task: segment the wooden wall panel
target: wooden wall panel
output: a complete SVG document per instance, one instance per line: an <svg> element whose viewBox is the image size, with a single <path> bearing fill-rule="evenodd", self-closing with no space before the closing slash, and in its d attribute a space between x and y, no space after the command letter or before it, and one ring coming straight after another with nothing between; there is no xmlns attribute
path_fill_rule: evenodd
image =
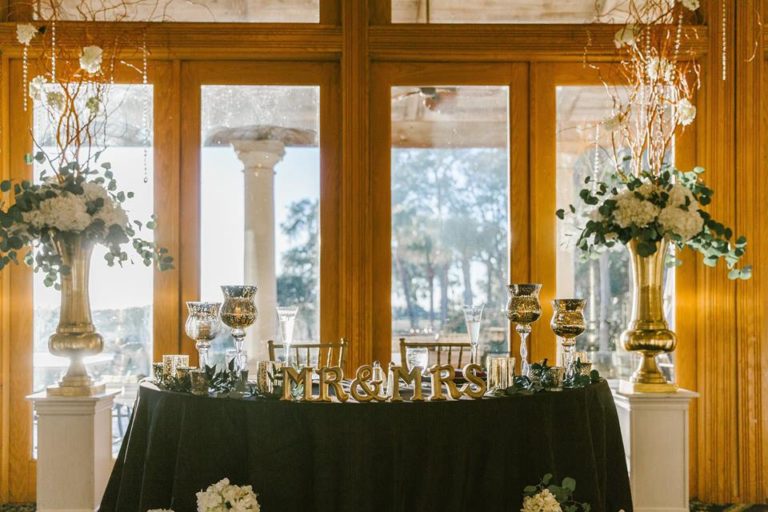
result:
<svg viewBox="0 0 768 512"><path fill-rule="evenodd" d="M765 359L768 355L768 316L766 312L768 293L768 271L764 255L768 249L768 180L766 175L765 146L766 127L761 116L766 103L763 97L766 91L764 87L765 64L761 22L764 4L761 0L741 0L735 3L735 44L733 48L735 72L735 151L736 233L747 235L749 244L746 259L756 265L752 280L737 284L736 313L737 388L739 456L739 501L768 502L768 449L763 445L768 437L766 427L768 388L768 366Z"/></svg>
<svg viewBox="0 0 768 512"><path fill-rule="evenodd" d="M738 379L736 341L737 326L735 284L727 279L727 272L721 266L716 269L702 268L699 273L699 289L697 305L697 351L698 411L697 418L698 442L694 455L697 459L698 475L698 498L710 502L726 502L739 496L739 462L737 385ZM728 225L734 225L735 220L734 125L734 60L732 50L727 55L727 80L722 80L721 43L722 32L720 10L715 8L707 10L707 19L710 30L709 52L702 66L703 82L699 97L700 114L697 121L699 128L697 146L699 150L698 162L708 170L704 177L716 193L710 211L715 218ZM733 48L733 11L731 2L728 11L728 27L726 34L728 48ZM721 2L712 2L716 7Z"/></svg>

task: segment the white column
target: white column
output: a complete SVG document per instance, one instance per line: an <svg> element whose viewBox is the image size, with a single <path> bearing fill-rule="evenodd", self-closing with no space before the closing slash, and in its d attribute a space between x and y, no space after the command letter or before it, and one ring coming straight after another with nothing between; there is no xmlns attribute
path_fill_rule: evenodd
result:
<svg viewBox="0 0 768 512"><path fill-rule="evenodd" d="M98 508L112 469L112 404L117 391L86 397L47 396L44 392L29 396L38 415L37 502L37 511L42 512L92 512Z"/></svg>
<svg viewBox="0 0 768 512"><path fill-rule="evenodd" d="M277 334L277 319L275 309L277 305L275 214L274 185L275 165L281 161L285 154L285 144L277 140L251 140L241 139L230 141L244 167L244 266L245 284L258 286L256 301L259 314L254 326L249 331L245 346L248 354L249 362L268 359L266 340L274 339Z"/></svg>
<svg viewBox="0 0 768 512"><path fill-rule="evenodd" d="M627 394L614 391L614 399L617 407L629 472L634 508L635 512L689 512L689 403L699 394L681 389L674 393L637 393Z"/></svg>

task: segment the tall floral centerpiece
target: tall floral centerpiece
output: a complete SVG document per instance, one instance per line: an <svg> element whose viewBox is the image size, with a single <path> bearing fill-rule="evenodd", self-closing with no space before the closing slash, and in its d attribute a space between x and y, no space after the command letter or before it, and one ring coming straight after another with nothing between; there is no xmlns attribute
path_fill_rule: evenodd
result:
<svg viewBox="0 0 768 512"><path fill-rule="evenodd" d="M61 309L58 327L48 340L51 353L70 358L70 363L66 373L57 385L48 389L49 394L72 395L91 395L104 388L94 383L83 363L83 357L101 352L104 342L92 323L89 299L89 273L92 250L97 243L108 248L105 258L109 266L134 261L125 250L131 244L136 257L147 266L154 264L163 270L172 267L172 257L164 250L138 235L141 228L154 228L154 219L146 223L130 220L124 203L134 195L119 189L110 163L100 161L107 115L106 98L119 62L117 43L111 38L111 52L94 43L72 48L56 44L55 20L17 26L18 41L24 46L24 81L29 94L24 103L41 105L55 130L50 136L54 144L32 138L36 150L27 157L28 165L38 164L44 167L37 181L1 181L0 186L4 198L0 202L0 268L22 261L45 275L44 284L61 291ZM28 68L41 73L28 80ZM28 63L30 50L34 52L35 61ZM89 44L95 37L89 34Z"/></svg>
<svg viewBox="0 0 768 512"><path fill-rule="evenodd" d="M655 392L672 392L677 388L667 381L656 365L656 355L675 350L676 338L664 315L662 294L665 265L676 260L671 249L681 250L688 247L702 254L705 265L713 266L724 259L731 279L749 279L752 268L737 266L746 248L746 238L735 238L731 229L714 219L704 208L712 201L713 192L703 181L704 169L700 167L687 171L678 169L670 159L674 135L695 121L696 109L691 100L699 84L698 69L693 60L679 58L683 18L693 14L699 7L699 0L629 0L628 5L628 21L616 31L615 42L620 56L618 86L605 84L613 101L613 115L602 123L602 127L611 132L611 151L614 171L601 181L588 177L578 195L588 213L583 219L574 205L557 211L557 217L576 216L581 230L576 245L589 256L622 243L630 253L633 287L632 319L620 339L625 350L640 352L642 359L629 381L620 383L624 391Z"/></svg>

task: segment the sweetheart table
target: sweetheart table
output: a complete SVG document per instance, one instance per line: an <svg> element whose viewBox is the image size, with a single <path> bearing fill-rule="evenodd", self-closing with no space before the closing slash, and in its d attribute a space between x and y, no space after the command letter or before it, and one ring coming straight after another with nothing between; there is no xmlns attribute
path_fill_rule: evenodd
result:
<svg viewBox="0 0 768 512"><path fill-rule="evenodd" d="M631 511L632 507L624 450L615 405L606 381L586 388L498 398L434 402L366 403L314 403L254 399L238 400L202 397L159 390L151 384L142 384L134 412L100 508L101 512L143 512L155 508L173 508L176 512L195 511L195 493L225 477L235 484L252 484L264 512L312 512L458 511L511 512L521 509L523 487L537 484L544 474L553 473L558 482L567 475L577 481L575 500L591 503L593 511Z"/></svg>

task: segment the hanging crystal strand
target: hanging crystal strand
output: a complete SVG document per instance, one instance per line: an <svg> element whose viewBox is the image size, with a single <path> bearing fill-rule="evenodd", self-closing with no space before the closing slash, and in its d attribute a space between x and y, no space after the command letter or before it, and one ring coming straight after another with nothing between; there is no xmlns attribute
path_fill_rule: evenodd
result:
<svg viewBox="0 0 768 512"><path fill-rule="evenodd" d="M56 53L56 43L57 45L56 36L56 21L54 18L51 23L51 82L54 83L56 82L56 66L57 62Z"/></svg>
<svg viewBox="0 0 768 512"><path fill-rule="evenodd" d="M678 20L677 24L675 40L673 58L673 63L677 64L679 56L679 52L681 45L682 24L683 18L683 13L682 8L678 16Z"/></svg>
<svg viewBox="0 0 768 512"><path fill-rule="evenodd" d="M595 127L595 150L593 168L593 178L592 182L593 186L593 192L597 181L599 180L600 157L600 148L599 144L600 136L600 123L598 122Z"/></svg>
<svg viewBox="0 0 768 512"><path fill-rule="evenodd" d="M148 157L149 135L149 97L147 93L148 77L148 55L146 41L146 35L144 35L142 46L143 58L142 78L143 90L144 88L142 115L143 147L143 157L144 175L143 182L147 184L149 180L148 171Z"/></svg>
<svg viewBox="0 0 768 512"><path fill-rule="evenodd" d="M726 0L722 0L722 13L721 21L722 25L721 29L722 35L722 77L721 77L724 82L727 78L727 13L727 9Z"/></svg>
<svg viewBox="0 0 768 512"><path fill-rule="evenodd" d="M28 45L24 44L23 49L22 75L23 83L23 110L26 112L28 109L29 83L28 82Z"/></svg>

